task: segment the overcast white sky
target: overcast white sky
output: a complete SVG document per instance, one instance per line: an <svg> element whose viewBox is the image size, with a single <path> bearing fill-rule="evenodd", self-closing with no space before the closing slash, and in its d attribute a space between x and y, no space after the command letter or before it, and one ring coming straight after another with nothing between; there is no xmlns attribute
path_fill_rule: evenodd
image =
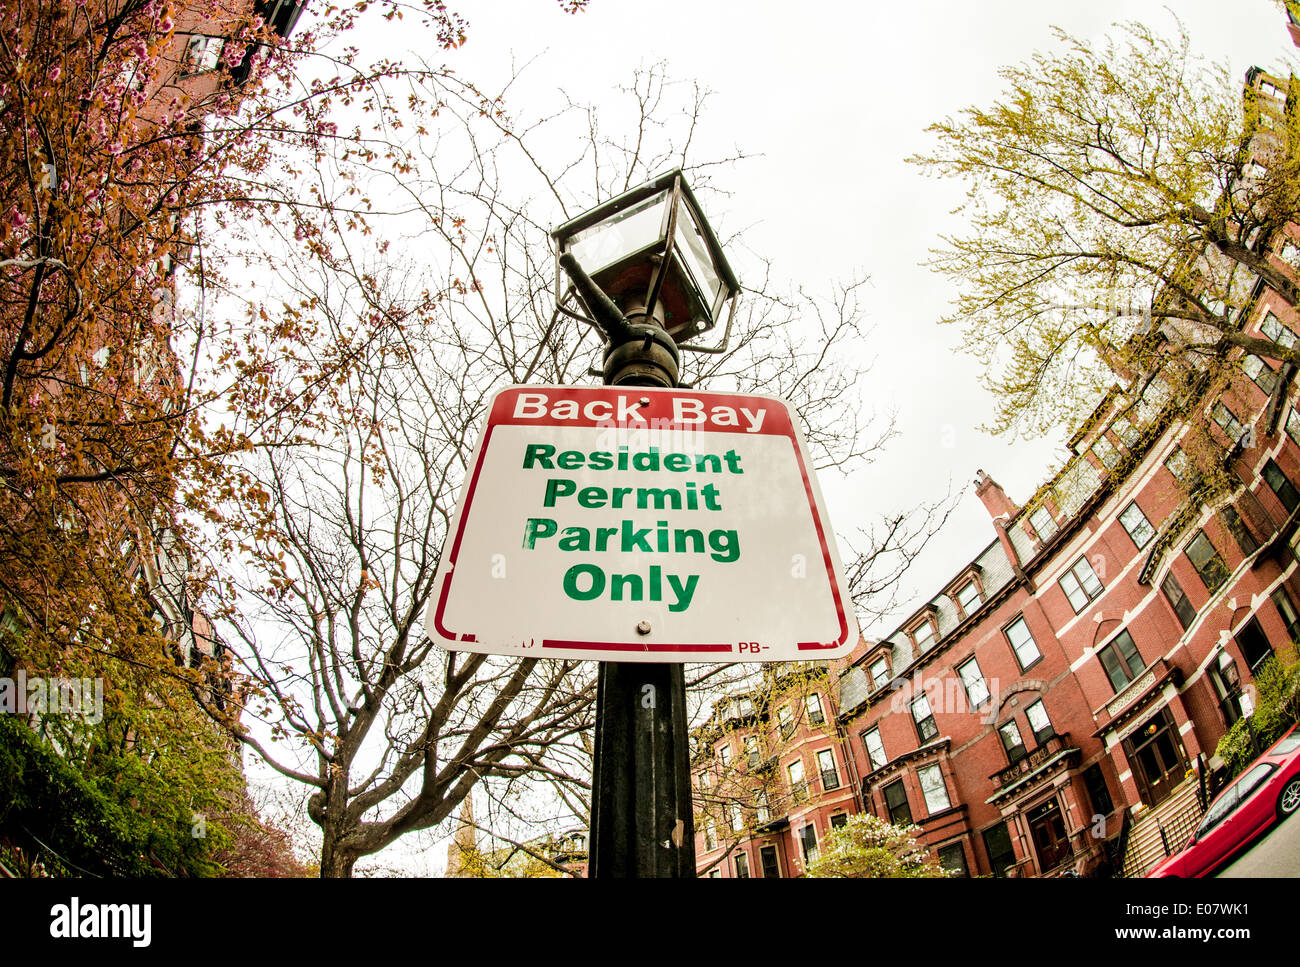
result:
<svg viewBox="0 0 1300 967"><path fill-rule="evenodd" d="M1137 19L1169 32L1173 20L1167 7L1153 0L1094 0L1087 4L1054 0L931 0L927 3L664 0L651 4L593 0L583 14L565 15L554 0L448 0L470 23L470 41L458 51L441 53L432 39L410 30L411 47L431 60L445 62L485 90L505 81L513 62L532 61L523 84L512 89L508 106L524 114L532 97L551 101L558 86L600 105L639 65L665 61L674 78L700 81L715 92L700 137L701 157L739 147L756 157L714 180L732 195L706 203L707 215L722 236L744 227L749 248L771 259L778 275L815 290L862 272L872 279L865 301L878 361L866 396L876 407L897 409L899 436L876 465L845 480L821 479L835 528L844 535L870 516L959 490L964 494L952 520L909 576L911 591L932 593L994 537L987 513L969 487L977 467L993 475L1015 500L1023 500L1059 466L1064 454L1050 441L1014 441L991 437L975 428L991 416L990 399L978 386L976 366L951 352L957 333L935 325L951 295L947 281L919 265L942 232L959 228L948 213L960 197L958 187L927 179L903 160L929 146L925 126L973 104L987 105L1002 91L996 69L1055 46L1052 25L1086 37L1100 36L1114 21ZM1288 71L1294 58L1283 14L1273 0L1184 0L1173 5L1200 53L1226 63L1238 78L1252 65ZM885 634L894 622L863 631Z"/></svg>
<svg viewBox="0 0 1300 967"><path fill-rule="evenodd" d="M618 0L592 0L585 13L566 16L552 0L459 0L450 4L470 21L469 43L443 58L465 77L488 86L515 61L530 61L526 85L512 89L510 103L518 108L562 84L576 97L606 100L638 64L666 61L674 78L697 79L715 92L699 138L722 154L735 146L757 156L714 181L733 194L705 212L723 236L744 227L749 247L773 260L776 273L816 290L861 271L872 278L865 302L878 360L866 397L880 408L897 407L900 435L874 467L847 480L822 479L832 519L842 535L867 516L944 494L950 484L964 494L955 515L909 577L915 592L931 593L994 537L988 516L969 486L976 470L983 467L1017 500L1025 499L1064 458L1051 442L997 439L975 429L991 415L990 399L977 384L975 365L953 353L956 331L935 325L950 296L948 282L920 265L941 232L958 227L948 213L961 196L957 188L924 177L903 160L931 144L924 127L973 104L987 105L1002 91L996 69L1055 46L1052 25L1086 37L1100 36L1115 21L1136 19L1169 32L1174 24L1168 7L1152 0L1094 0L1090 4L1037 0L931 0L927 3L664 0L649 6ZM1202 55L1227 62L1236 77L1255 64L1274 71L1290 65L1293 53L1281 9L1271 0L1185 0L1172 5Z"/></svg>

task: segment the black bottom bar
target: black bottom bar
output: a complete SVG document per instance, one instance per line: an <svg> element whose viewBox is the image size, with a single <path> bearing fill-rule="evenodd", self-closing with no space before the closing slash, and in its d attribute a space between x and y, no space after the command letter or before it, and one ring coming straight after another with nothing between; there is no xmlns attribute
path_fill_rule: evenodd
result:
<svg viewBox="0 0 1300 967"><path fill-rule="evenodd" d="M696 873L683 665L675 664L621 663L601 662L598 681L589 877L693 878Z"/></svg>

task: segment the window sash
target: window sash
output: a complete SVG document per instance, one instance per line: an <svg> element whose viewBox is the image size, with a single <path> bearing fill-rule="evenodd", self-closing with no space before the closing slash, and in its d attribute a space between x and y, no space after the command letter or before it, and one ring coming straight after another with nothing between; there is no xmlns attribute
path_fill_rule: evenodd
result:
<svg viewBox="0 0 1300 967"><path fill-rule="evenodd" d="M891 823L898 825L911 825L912 817L903 780L899 779L884 788L883 792Z"/></svg>
<svg viewBox="0 0 1300 967"><path fill-rule="evenodd" d="M1045 542L1057 531L1057 525L1049 510L1044 507L1040 507L1030 515L1029 522L1038 535L1041 541Z"/></svg>
<svg viewBox="0 0 1300 967"><path fill-rule="evenodd" d="M824 715L821 704L820 697L816 692L807 696L806 707L810 722L813 724L821 724L824 720Z"/></svg>
<svg viewBox="0 0 1300 967"><path fill-rule="evenodd" d="M1041 659L1041 654L1023 617L1018 619L1006 628L1005 634L1013 649L1022 671Z"/></svg>
<svg viewBox="0 0 1300 967"><path fill-rule="evenodd" d="M1289 513L1293 512L1300 504L1300 493L1277 464L1271 459L1266 463L1262 473L1263 478Z"/></svg>
<svg viewBox="0 0 1300 967"><path fill-rule="evenodd" d="M1209 592L1214 593L1225 583L1230 573L1214 546L1202 530L1188 545L1185 552Z"/></svg>
<svg viewBox="0 0 1300 967"><path fill-rule="evenodd" d="M883 657L874 662L871 668L872 683L874 688L880 688L887 684L889 680L889 675L888 660Z"/></svg>
<svg viewBox="0 0 1300 967"><path fill-rule="evenodd" d="M879 729L875 728L864 734L863 739L869 761L874 768L878 768L888 763L888 758L883 747L883 742L879 733Z"/></svg>
<svg viewBox="0 0 1300 967"><path fill-rule="evenodd" d="M917 773L927 810L930 815L950 808L951 804L942 775L942 769L937 763L917 770Z"/></svg>
<svg viewBox="0 0 1300 967"><path fill-rule="evenodd" d="M1188 628L1195 619L1197 613L1195 608L1190 602L1171 570L1165 577L1161 585L1162 590L1175 612L1184 630Z"/></svg>
<svg viewBox="0 0 1300 967"><path fill-rule="evenodd" d="M975 658L972 658L958 667L959 676L963 683L968 700L972 708L977 708L987 701L990 693L981 670Z"/></svg>
<svg viewBox="0 0 1300 967"><path fill-rule="evenodd" d="M958 593L957 598L959 604L965 614L970 615L982 604L978 586L972 581L966 584Z"/></svg>
<svg viewBox="0 0 1300 967"><path fill-rule="evenodd" d="M1139 676L1146 667L1129 632L1125 630L1099 652L1099 657L1114 689L1117 694Z"/></svg>
<svg viewBox="0 0 1300 967"><path fill-rule="evenodd" d="M1238 441L1245 432L1245 428L1233 413L1221 401L1216 401L1211 410L1211 416L1214 421L1225 433L1234 444Z"/></svg>
<svg viewBox="0 0 1300 967"><path fill-rule="evenodd" d="M1154 528L1136 503L1130 503L1123 513L1118 516L1121 524L1138 549L1144 548L1156 534Z"/></svg>
<svg viewBox="0 0 1300 967"><path fill-rule="evenodd" d="M1041 746L1043 742L1054 734L1054 728L1041 699L1026 707L1026 717L1034 735L1036 744Z"/></svg>
<svg viewBox="0 0 1300 967"><path fill-rule="evenodd" d="M998 730L1004 749L1011 763L1018 762L1027 752L1017 724L1014 719L999 726Z"/></svg>
<svg viewBox="0 0 1300 967"><path fill-rule="evenodd" d="M938 734L937 726L926 696L922 696L912 703L912 713L921 742L928 742Z"/></svg>

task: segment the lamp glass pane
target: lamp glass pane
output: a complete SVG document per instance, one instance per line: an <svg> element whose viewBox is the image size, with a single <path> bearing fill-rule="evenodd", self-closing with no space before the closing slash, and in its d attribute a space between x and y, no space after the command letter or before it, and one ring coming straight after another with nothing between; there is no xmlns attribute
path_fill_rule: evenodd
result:
<svg viewBox="0 0 1300 967"><path fill-rule="evenodd" d="M675 234L679 256L687 268L695 284L702 294L704 303L711 313L722 284L714 269L707 245L697 223L684 203L679 209Z"/></svg>
<svg viewBox="0 0 1300 967"><path fill-rule="evenodd" d="M661 236L664 203L668 192L659 193L580 232L573 237L570 249L587 274L593 274L625 257L654 244Z"/></svg>

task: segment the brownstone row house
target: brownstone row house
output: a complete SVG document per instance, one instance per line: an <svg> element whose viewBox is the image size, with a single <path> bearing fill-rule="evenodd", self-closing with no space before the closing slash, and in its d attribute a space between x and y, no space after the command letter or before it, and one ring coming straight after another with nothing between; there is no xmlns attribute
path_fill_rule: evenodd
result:
<svg viewBox="0 0 1300 967"><path fill-rule="evenodd" d="M1214 748L1228 728L1251 709L1253 670L1300 638L1300 574L1293 545L1300 518L1300 408L1292 368L1233 350L1212 360L1186 353L1178 327L1164 323L1134 337L1160 362L1139 373L1117 369L1117 383L1072 437L1067 465L1021 504L981 470L974 489L991 516L992 539L893 632L828 667L808 662L791 688L792 666L768 667L760 684L719 701L708 724L696 732L697 857L703 876L799 876L829 830L857 811L920 827L919 837L950 870L969 875L1140 875L1189 836L1220 764ZM1300 318L1259 281L1235 316L1242 329L1290 347L1300 341ZM1265 151L1286 108L1287 82L1252 69L1246 89L1264 116L1251 150ZM1272 240L1275 264L1300 277L1299 232Z"/></svg>

